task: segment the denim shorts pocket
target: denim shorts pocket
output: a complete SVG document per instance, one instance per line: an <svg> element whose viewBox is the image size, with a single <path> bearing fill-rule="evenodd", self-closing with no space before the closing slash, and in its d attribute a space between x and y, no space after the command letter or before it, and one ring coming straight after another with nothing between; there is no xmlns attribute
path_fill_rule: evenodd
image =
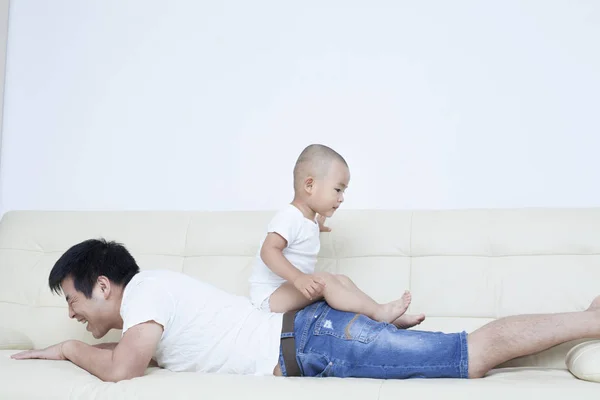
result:
<svg viewBox="0 0 600 400"><path fill-rule="evenodd" d="M314 333L316 336L325 335L333 336L343 340L352 341L357 341L363 343L369 343L375 340L386 324L377 322L361 314L355 314L332 309L328 309L320 315L315 325Z"/></svg>
<svg viewBox="0 0 600 400"><path fill-rule="evenodd" d="M315 376L316 377L332 377L334 376L333 369L333 362L329 362L326 366L324 370Z"/></svg>
<svg viewBox="0 0 600 400"><path fill-rule="evenodd" d="M298 362L301 367L302 373L303 376L316 377L326 377L333 376L333 369L334 363L329 361L329 357L323 354L313 353L301 353L297 355L298 359Z"/></svg>

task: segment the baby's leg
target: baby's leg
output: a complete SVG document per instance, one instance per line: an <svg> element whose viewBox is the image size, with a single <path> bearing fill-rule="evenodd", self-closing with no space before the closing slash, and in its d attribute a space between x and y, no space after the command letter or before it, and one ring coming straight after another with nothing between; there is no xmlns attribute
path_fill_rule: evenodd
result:
<svg viewBox="0 0 600 400"><path fill-rule="evenodd" d="M426 319L424 314L413 315L404 314L391 323L399 329L407 329L413 327L421 323Z"/></svg>
<svg viewBox="0 0 600 400"><path fill-rule="evenodd" d="M415 315L403 314L391 323L400 329L407 329L413 327L422 323L425 319L425 315L421 314ZM353 290L356 290L362 292L354 283L351 279L344 275L335 275L341 282L344 285L348 287Z"/></svg>
<svg viewBox="0 0 600 400"><path fill-rule="evenodd" d="M287 281L270 295L269 303L271 311L279 313L301 309L316 301L322 298L318 298L311 300L308 299L294 287L295 286Z"/></svg>
<svg viewBox="0 0 600 400"><path fill-rule="evenodd" d="M363 314L377 321L390 323L394 321L406 312L411 300L411 296L409 292L405 292L401 299L385 304L379 304L356 286L351 279L344 275L335 275L321 272L314 274L321 277L325 280L326 284L324 291L324 298L331 307L339 310Z"/></svg>

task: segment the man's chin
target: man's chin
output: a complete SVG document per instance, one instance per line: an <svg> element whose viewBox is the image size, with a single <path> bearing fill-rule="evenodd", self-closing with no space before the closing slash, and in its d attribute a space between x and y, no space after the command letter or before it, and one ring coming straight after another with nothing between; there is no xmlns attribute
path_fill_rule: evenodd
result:
<svg viewBox="0 0 600 400"><path fill-rule="evenodd" d="M94 331L90 331L92 335L95 339L99 339L103 338L106 334L108 332L99 333Z"/></svg>

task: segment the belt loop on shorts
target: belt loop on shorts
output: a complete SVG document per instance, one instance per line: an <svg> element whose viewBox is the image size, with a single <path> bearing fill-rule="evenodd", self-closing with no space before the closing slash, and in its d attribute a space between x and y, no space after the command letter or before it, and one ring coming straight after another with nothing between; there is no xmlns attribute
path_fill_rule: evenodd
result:
<svg viewBox="0 0 600 400"><path fill-rule="evenodd" d="M294 335L294 323L296 315L299 311L290 311L283 314L281 345L282 356L286 370L286 376L301 376L301 372L296 357L296 348ZM289 336L283 334L289 334L293 334Z"/></svg>

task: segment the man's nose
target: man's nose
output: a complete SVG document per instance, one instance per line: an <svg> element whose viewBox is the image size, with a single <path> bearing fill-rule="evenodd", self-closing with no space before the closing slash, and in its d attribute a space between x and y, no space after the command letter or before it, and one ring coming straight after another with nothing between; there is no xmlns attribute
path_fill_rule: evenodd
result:
<svg viewBox="0 0 600 400"><path fill-rule="evenodd" d="M69 305L68 311L69 317L69 318L73 319L75 317L75 313Z"/></svg>

